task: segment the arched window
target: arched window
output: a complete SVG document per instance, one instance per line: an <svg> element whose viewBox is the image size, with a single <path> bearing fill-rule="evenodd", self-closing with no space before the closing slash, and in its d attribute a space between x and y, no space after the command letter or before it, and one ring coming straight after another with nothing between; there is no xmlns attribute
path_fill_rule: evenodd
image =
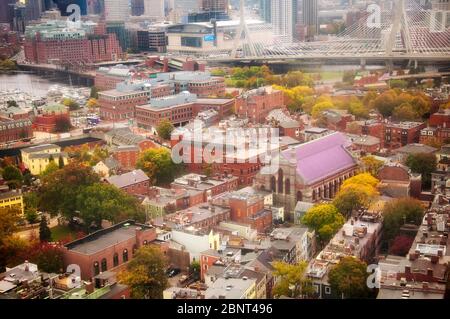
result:
<svg viewBox="0 0 450 319"><path fill-rule="evenodd" d="M316 201L316 190L313 190L312 195L312 200L315 201Z"/></svg>
<svg viewBox="0 0 450 319"><path fill-rule="evenodd" d="M303 199L302 192L301 191L297 191L296 201L297 200L298 201L302 201Z"/></svg>
<svg viewBox="0 0 450 319"><path fill-rule="evenodd" d="M106 258L103 258L101 261L101 271L103 272L107 271L107 262Z"/></svg>
<svg viewBox="0 0 450 319"><path fill-rule="evenodd" d="M94 266L93 264L94 270L94 275L98 275L100 272L99 264L98 262L94 262Z"/></svg>
<svg viewBox="0 0 450 319"><path fill-rule="evenodd" d="M290 180L288 177L285 181L285 194L289 195L290 193Z"/></svg>
<svg viewBox="0 0 450 319"><path fill-rule="evenodd" d="M278 172L278 193L283 193L283 172L281 168L280 168Z"/></svg>
<svg viewBox="0 0 450 319"><path fill-rule="evenodd" d="M119 258L118 253L115 253L113 257L113 266L116 267L119 265Z"/></svg>
<svg viewBox="0 0 450 319"><path fill-rule="evenodd" d="M137 245L135 244L133 245L132 254L134 255L137 249Z"/></svg>
<svg viewBox="0 0 450 319"><path fill-rule="evenodd" d="M127 262L128 260L128 250L126 249L124 249L123 254L123 262Z"/></svg>
<svg viewBox="0 0 450 319"><path fill-rule="evenodd" d="M271 185L271 190L272 192L276 192L276 180L274 176L272 176L271 179L270 183Z"/></svg>

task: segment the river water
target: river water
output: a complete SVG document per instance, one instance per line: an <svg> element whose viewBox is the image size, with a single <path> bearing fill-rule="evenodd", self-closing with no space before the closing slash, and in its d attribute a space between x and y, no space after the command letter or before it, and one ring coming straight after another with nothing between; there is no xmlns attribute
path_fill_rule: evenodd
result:
<svg viewBox="0 0 450 319"><path fill-rule="evenodd" d="M26 93L33 95L37 97L45 97L49 88L53 85L58 84L71 86L70 83L71 82L69 78L61 79L62 78L48 77L40 76L32 73L18 72L19 73L4 74L0 74L0 91L7 90L13 90L18 89ZM78 86L72 86L75 87L80 87Z"/></svg>

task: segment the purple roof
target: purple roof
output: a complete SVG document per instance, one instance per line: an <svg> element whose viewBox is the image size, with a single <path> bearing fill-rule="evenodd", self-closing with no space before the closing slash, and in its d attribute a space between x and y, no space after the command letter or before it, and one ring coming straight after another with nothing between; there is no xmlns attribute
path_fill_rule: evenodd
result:
<svg viewBox="0 0 450 319"><path fill-rule="evenodd" d="M297 172L302 178L306 184L311 184L332 175L337 172L344 170L355 165L355 161L345 148L349 146L350 142L344 134L337 132L298 146L299 147L282 152L283 157L289 160L291 157L291 152L295 152L297 165Z"/></svg>

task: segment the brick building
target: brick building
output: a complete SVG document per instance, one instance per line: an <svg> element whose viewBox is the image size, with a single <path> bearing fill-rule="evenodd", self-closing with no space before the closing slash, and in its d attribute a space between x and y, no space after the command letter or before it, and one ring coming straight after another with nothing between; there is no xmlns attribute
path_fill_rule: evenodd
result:
<svg viewBox="0 0 450 319"><path fill-rule="evenodd" d="M174 180L171 184L171 188L176 189L189 189L198 190L202 192L204 197L204 202L206 202L211 199L211 198L223 193L233 191L238 188L238 178L233 176L217 176L209 177L202 175L192 173L183 176Z"/></svg>
<svg viewBox="0 0 450 319"><path fill-rule="evenodd" d="M217 99L197 98L197 95L187 92L183 92L178 94L161 98L151 99L150 104L136 106L136 121L138 126L149 130L156 131L156 128L161 121L165 119L169 120L173 125L181 125L186 124L197 116L197 114L203 111L212 109L218 112L220 118L226 115L232 115L233 99Z"/></svg>
<svg viewBox="0 0 450 319"><path fill-rule="evenodd" d="M236 114L241 117L247 117L253 123L261 123L265 122L267 115L268 117L269 112L275 109L284 108L284 94L282 91L274 89L271 86L267 86L245 92L236 98L235 107Z"/></svg>
<svg viewBox="0 0 450 319"><path fill-rule="evenodd" d="M3 117L0 116L0 143L8 143L22 140L32 138L33 134L32 123L30 119L15 119Z"/></svg>
<svg viewBox="0 0 450 319"><path fill-rule="evenodd" d="M199 174L204 173L205 167L210 166L212 175L219 175L226 176L231 175L239 178L239 186L252 184L256 175L262 167L261 159L267 154L265 150L259 149L254 147L248 143L244 146L241 142L248 136L236 136L230 140L228 139L229 135L238 134L246 134L249 132L235 131L229 127L226 132L220 128L216 130L204 131L201 137L196 134L189 128L184 127L178 129L172 133L171 143L173 152L177 152L184 157L189 171ZM214 151L214 160L205 157L205 149L214 144L218 145ZM280 145L269 145L269 152L274 152L279 150ZM235 151L226 153L230 149Z"/></svg>
<svg viewBox="0 0 450 319"><path fill-rule="evenodd" d="M150 186L150 179L142 170L138 169L124 174L111 176L105 179L108 183L113 185L131 195L138 194L136 195L147 194Z"/></svg>
<svg viewBox="0 0 450 319"><path fill-rule="evenodd" d="M153 227L128 220L117 224L111 227L94 232L82 238L66 244L63 251L63 259L65 267L74 264L79 266L81 271L81 279L88 280L102 272L116 268L126 263L133 258L136 250L144 245L148 245L155 241L157 236L156 231Z"/></svg>
<svg viewBox="0 0 450 319"><path fill-rule="evenodd" d="M351 144L350 140L342 133L336 132L311 141L307 143L298 145L283 151L277 155L276 161L278 161L279 168L277 172L272 174L268 174L258 173L256 180L257 187L274 192L274 205L283 205L289 217L294 211L297 201L316 202L325 199L332 199L339 190L340 186L346 179L355 175L358 169L357 163L347 149Z"/></svg>
<svg viewBox="0 0 450 319"><path fill-rule="evenodd" d="M240 192L235 192L229 199L229 204L231 212L230 219L233 221L250 225L254 229L261 233L262 233L269 229L272 225L272 211L264 207L264 198L258 195Z"/></svg>
<svg viewBox="0 0 450 319"><path fill-rule="evenodd" d="M189 227L192 229L203 230L208 230L222 222L230 219L230 210L229 208L212 205L206 203L202 203L183 210L154 219L154 225L164 225L170 228L177 229Z"/></svg>
<svg viewBox="0 0 450 319"><path fill-rule="evenodd" d="M66 21L55 20L31 26L27 26L25 33L24 51L26 60L33 63L42 64L74 64L81 63L81 64L115 60L121 57L122 51L115 34L106 33L105 25L88 22L82 23L80 28L68 29Z"/></svg>
<svg viewBox="0 0 450 319"><path fill-rule="evenodd" d="M134 169L136 166L140 151L139 147L135 145L121 145L123 146L118 146L114 148L111 152L112 153L112 157L118 161L120 165L120 167L127 170L130 169Z"/></svg>
<svg viewBox="0 0 450 319"><path fill-rule="evenodd" d="M99 97L98 101L100 110L100 116L102 119L113 120L121 120L134 118L136 105L146 104L151 96L151 86L142 81L136 82L132 81L118 83L115 89L99 92Z"/></svg>
<svg viewBox="0 0 450 319"><path fill-rule="evenodd" d="M33 121L33 129L37 131L49 132L50 133L55 131L57 120L64 119L70 122L70 116L69 111L67 107L61 104L53 104L49 105L45 105L42 109L41 113L36 116Z"/></svg>
<svg viewBox="0 0 450 319"><path fill-rule="evenodd" d="M426 127L426 123L416 122L401 122L399 123L386 123L384 130L384 147L392 149L398 148L412 143L418 143L420 138L420 133L422 129Z"/></svg>
<svg viewBox="0 0 450 319"><path fill-rule="evenodd" d="M96 72L94 81L94 85L99 91L110 90L115 89L117 84L124 81L128 79L132 74L128 66L123 65L119 64L112 67L100 67Z"/></svg>

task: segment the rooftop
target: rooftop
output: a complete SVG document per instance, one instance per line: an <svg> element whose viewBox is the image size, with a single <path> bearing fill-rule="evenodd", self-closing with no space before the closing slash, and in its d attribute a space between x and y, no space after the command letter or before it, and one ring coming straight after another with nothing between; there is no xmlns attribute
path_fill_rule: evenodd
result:
<svg viewBox="0 0 450 319"><path fill-rule="evenodd" d="M20 151L27 153L36 153L45 151L57 148L60 149L60 148L58 145L54 144L41 144L43 145L39 145L26 148L25 148Z"/></svg>
<svg viewBox="0 0 450 319"><path fill-rule="evenodd" d="M306 184L311 184L317 181L325 178L339 171L350 168L357 164L346 148L351 144L344 134L337 132L297 146L282 152L281 155L287 161L295 160L297 167L297 172Z"/></svg>
<svg viewBox="0 0 450 319"><path fill-rule="evenodd" d="M107 178L106 179L109 183L119 188L121 188L129 186L138 183L149 181L149 177L140 169L138 169L124 174L111 176Z"/></svg>
<svg viewBox="0 0 450 319"><path fill-rule="evenodd" d="M99 230L80 239L71 242L65 245L66 248L71 251L86 255L91 255L108 248L126 241L136 236L136 229L151 229L152 227L147 225L139 224L131 220L129 220L117 224L111 227Z"/></svg>
<svg viewBox="0 0 450 319"><path fill-rule="evenodd" d="M394 151L397 153L411 154L426 153L433 153L437 151L437 148L432 147L427 145L416 143L411 143L399 148Z"/></svg>
<svg viewBox="0 0 450 319"><path fill-rule="evenodd" d="M249 288L256 283L256 279L232 278L227 279L223 278L218 278L205 292L205 299L242 299L245 295Z"/></svg>

